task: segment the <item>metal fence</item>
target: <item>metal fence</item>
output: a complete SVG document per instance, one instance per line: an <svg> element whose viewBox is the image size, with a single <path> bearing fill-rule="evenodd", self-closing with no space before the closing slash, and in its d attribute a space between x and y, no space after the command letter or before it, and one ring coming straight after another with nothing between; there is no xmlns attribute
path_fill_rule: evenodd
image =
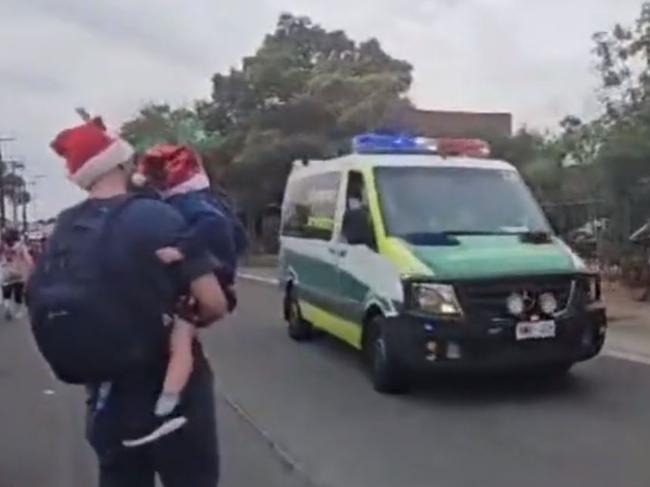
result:
<svg viewBox="0 0 650 487"><path fill-rule="evenodd" d="M630 237L633 232L647 223L650 215L650 199L646 193L619 199L614 203L599 199L565 202L547 202L542 205L559 235L596 270L600 271L608 280L621 280L632 286L646 285L648 281L649 261L649 241L644 245L635 244L630 241Z"/></svg>

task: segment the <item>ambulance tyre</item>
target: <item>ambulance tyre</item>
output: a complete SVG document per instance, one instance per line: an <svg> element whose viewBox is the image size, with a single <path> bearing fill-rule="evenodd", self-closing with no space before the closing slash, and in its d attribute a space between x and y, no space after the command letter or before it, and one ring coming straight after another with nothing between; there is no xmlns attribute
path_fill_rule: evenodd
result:
<svg viewBox="0 0 650 487"><path fill-rule="evenodd" d="M289 291L285 299L286 316L288 325L288 334L290 338L297 342L303 342L311 340L313 337L313 328L311 324L303 318L298 300L294 296L293 292Z"/></svg>
<svg viewBox="0 0 650 487"><path fill-rule="evenodd" d="M409 391L409 378L407 372L401 367L392 350L389 342L386 338L384 330L385 324L383 317L378 316L373 318L370 322L364 338L363 349L364 356L371 381L375 390L383 394L403 394Z"/></svg>

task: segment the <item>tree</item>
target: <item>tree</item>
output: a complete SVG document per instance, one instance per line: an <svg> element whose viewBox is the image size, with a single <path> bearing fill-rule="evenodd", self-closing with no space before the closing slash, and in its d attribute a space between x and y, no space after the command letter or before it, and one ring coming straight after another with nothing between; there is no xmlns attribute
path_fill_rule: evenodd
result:
<svg viewBox="0 0 650 487"><path fill-rule="evenodd" d="M356 43L340 30L327 31L307 18L284 14L280 18L274 32L268 35L255 54L244 59L240 69L233 69L227 75L218 74L213 77L212 100L201 104L198 110L209 129L220 131L231 144L232 166L229 172L229 181L239 194L249 194L244 199L249 210L258 211L263 204L277 201L282 192L291 163L295 159L328 157L349 151L349 140L355 134L380 126L385 115L397 105L406 101L405 94L410 86L412 68L408 63L393 58L384 52L377 40ZM247 179L246 174L256 174L255 180Z"/></svg>
<svg viewBox="0 0 650 487"><path fill-rule="evenodd" d="M358 133L381 126L387 113L408 101L405 95L412 81L412 68L407 62L393 58L384 51L376 39L357 43L340 30L328 31L306 17L282 14L273 32L267 35L255 53L243 59L240 67L212 76L212 98L196 102L192 109L173 109L166 105L151 105L144 108L136 118L123 126L122 133L140 149L160 140L178 141L184 139L191 143L201 139L210 155L206 160L209 171L214 177L223 175L249 213L258 213L266 204L279 202L292 160L304 158L324 158L350 151L350 137ZM189 132L190 137L180 137Z"/></svg>
<svg viewBox="0 0 650 487"><path fill-rule="evenodd" d="M14 173L8 173L2 179L2 183L4 190L4 197L11 203L13 212L12 211L13 223L15 226L18 222L19 208L28 204L31 198L30 194L27 192L25 180L20 176Z"/></svg>
<svg viewBox="0 0 650 487"><path fill-rule="evenodd" d="M167 104L151 104L142 108L136 117L123 125L121 133L124 138L133 144L136 150L140 152L155 144L166 142L190 144L202 152L208 153L222 142L222 138L219 133L206 130L203 121L195 110L185 108L173 109Z"/></svg>
<svg viewBox="0 0 650 487"><path fill-rule="evenodd" d="M601 173L602 190L614 206L619 238L626 240L632 227L648 216L646 211L635 216L632 211L636 201L646 200L650 194L647 183L650 177L650 2L645 2L642 6L640 15L633 26L629 27L617 24L608 32L600 32L594 35L596 63L601 79L599 94L604 110L602 116L591 124L597 131L597 146L595 159Z"/></svg>
<svg viewBox="0 0 650 487"><path fill-rule="evenodd" d="M507 161L521 169L534 162L539 159L541 153L544 152L547 141L544 135L524 127L511 137L494 139L490 140L491 152L493 157Z"/></svg>

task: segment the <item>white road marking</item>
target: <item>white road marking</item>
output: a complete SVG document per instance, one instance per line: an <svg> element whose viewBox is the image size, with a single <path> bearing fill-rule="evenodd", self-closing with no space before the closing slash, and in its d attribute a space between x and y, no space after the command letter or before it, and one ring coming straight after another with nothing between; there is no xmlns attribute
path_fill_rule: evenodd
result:
<svg viewBox="0 0 650 487"><path fill-rule="evenodd" d="M258 276L253 274L245 273L238 273L238 277L245 280L253 281L262 283L275 286L279 285L279 280L275 278L266 277Z"/></svg>
<svg viewBox="0 0 650 487"><path fill-rule="evenodd" d="M640 363L646 365L650 365L650 356L645 355L634 352L631 352L615 348L606 348L602 351L603 355L610 357L628 361L633 362Z"/></svg>

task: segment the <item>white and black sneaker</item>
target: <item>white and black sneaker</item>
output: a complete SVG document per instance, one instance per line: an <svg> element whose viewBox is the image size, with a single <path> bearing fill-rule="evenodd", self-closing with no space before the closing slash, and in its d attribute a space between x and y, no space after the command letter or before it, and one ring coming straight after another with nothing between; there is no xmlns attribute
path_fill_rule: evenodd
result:
<svg viewBox="0 0 650 487"><path fill-rule="evenodd" d="M187 418L183 416L175 416L177 417L172 417L165 420L153 431L147 435L142 437L123 441L122 445L128 448L133 448L143 446L154 442L165 436L166 436L182 428L187 422Z"/></svg>

